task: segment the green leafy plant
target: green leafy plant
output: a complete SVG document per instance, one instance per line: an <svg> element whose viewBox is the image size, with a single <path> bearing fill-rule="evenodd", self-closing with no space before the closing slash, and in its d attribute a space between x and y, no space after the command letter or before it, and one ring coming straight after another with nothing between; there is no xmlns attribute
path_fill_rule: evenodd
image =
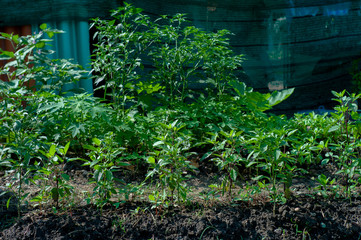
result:
<svg viewBox="0 0 361 240"><path fill-rule="evenodd" d="M94 83L98 84L104 81L106 83L99 88L104 88L105 94L110 90L112 100L116 107L125 108L127 103L133 101L136 85L141 76L139 72L142 68L142 54L147 51L149 47L156 39L150 31L152 24L148 16L141 13L142 10L125 3L125 6L117 9L112 12L112 20L103 20L96 18L91 26L97 29L96 35L98 42L95 46L94 55L95 59L92 62L93 71L99 74Z"/></svg>
<svg viewBox="0 0 361 240"><path fill-rule="evenodd" d="M70 145L69 141L62 149L54 144L51 144L48 151L38 150L42 155L47 158L42 162L42 166L37 170L37 175L33 179L34 183L37 179L43 183L39 184L42 188L40 194L31 200L33 202L39 202L40 204L45 201L49 196L55 203L55 207L59 209L59 204L60 200L64 200L73 193L73 188L68 182L70 178L69 175L64 172L62 164L68 161L66 157Z"/></svg>
<svg viewBox="0 0 361 240"><path fill-rule="evenodd" d="M257 129L252 133L253 137L249 141L251 151L248 157L249 161L248 167L255 165L261 170L267 173L267 175L259 174L254 178L257 180L266 179L271 183L270 192L270 197L274 204L273 210L275 215L276 202L279 198L279 195L277 191L278 178L284 183L285 192L285 196L289 198L289 188L296 169L294 165L294 159L290 157L288 151L286 151L288 144L288 138L294 134L298 129L288 129L283 127L283 120L279 117L274 117L274 121L272 118L268 118L267 125L261 129Z"/></svg>
<svg viewBox="0 0 361 240"><path fill-rule="evenodd" d="M201 192L199 197L205 201L205 205L208 206L213 206L216 200L220 197L219 193L222 192L223 187L217 184L211 184L207 187L211 188L206 190L207 191Z"/></svg>
<svg viewBox="0 0 361 240"><path fill-rule="evenodd" d="M187 178L188 171L191 171L195 168L186 157L192 154L187 152L190 147L190 136L182 133L180 130L186 126L175 121L170 124L166 124L160 123L160 125L163 130L163 134L156 138L158 141L153 144L155 149L151 156L147 160L150 166L150 170L147 174L147 178L157 176L163 189L169 189L170 191L171 204L174 204L174 198L176 193L178 202L186 201L187 197L188 189L185 182Z"/></svg>
<svg viewBox="0 0 361 240"><path fill-rule="evenodd" d="M109 133L103 140L97 138L93 138L93 145L85 145L84 147L89 151L88 155L90 159L86 161L83 165L88 166L93 170L93 177L89 183L95 183L96 186L94 187L92 197L87 199L89 203L92 199L96 205L102 208L105 204L110 202L112 195L117 194L116 182L122 182L121 179L116 178L113 174L117 171L120 171L120 166L128 166L129 164L120 160L119 156L125 149L118 146L113 140L113 133Z"/></svg>
<svg viewBox="0 0 361 240"><path fill-rule="evenodd" d="M53 59L49 56L54 52L45 48L52 41L51 38L56 34L64 32L62 31L48 28L46 24L42 24L40 27L42 31L28 36L20 36L12 34L0 33L0 38L10 42L15 52L0 50L1 60L6 60L8 61L2 69L0 69L0 73L8 77L9 82L1 82L1 85L6 87L17 86L21 88L25 91L33 90L63 93L67 89L63 87L67 85L67 84L76 82L81 79L87 77L85 72L80 65L72 63L70 60L62 59ZM32 96L30 91L24 94L24 98L28 95ZM50 38L45 38L45 35Z"/></svg>
<svg viewBox="0 0 361 240"><path fill-rule="evenodd" d="M34 150L38 149L37 142L32 135L22 132L22 126L20 122L16 122L13 131L14 134L11 143L7 144L7 152L10 156L6 161L6 166L11 168L6 172L13 173L12 182L7 183L7 187L11 189L15 187L15 191L17 199L18 217L20 217L23 204L27 205L29 203L26 199L29 194L24 191L24 185L29 185L31 182L31 172L36 170L36 166L32 165L30 162L31 159L35 154Z"/></svg>
<svg viewBox="0 0 361 240"><path fill-rule="evenodd" d="M177 14L172 17L164 15L153 21L139 9L125 2L125 5L112 12L112 20L94 19L92 26L97 29L95 36L98 40L94 55L93 70L97 75L95 83L105 82L100 88L111 95L112 102L124 109L136 104L142 108L151 108L162 100L164 105L174 106L187 98L194 99L194 91L190 89L191 84L200 84L210 89L208 93L213 95L214 89L220 97L229 87L227 83L237 78L233 71L240 68L242 60L242 55L234 55L229 45L229 40L226 36L231 33L225 29L214 33L209 33L188 25L184 14ZM154 71L144 70L144 65L150 63L155 67Z"/></svg>
<svg viewBox="0 0 361 240"><path fill-rule="evenodd" d="M327 198L330 194L331 191L332 195L336 195L335 191L337 188L338 187L334 185L336 180L335 178L331 179L330 177L326 177L324 174L320 174L317 178L316 180L320 183L320 186L318 187L317 188L322 195L323 196Z"/></svg>
<svg viewBox="0 0 361 240"><path fill-rule="evenodd" d="M93 97L89 94L82 93L74 96L69 96L65 97L56 95L52 96L46 96L45 98L41 98L39 102L34 104L34 110L39 118L41 119L41 131L48 135L50 140L60 142L65 142L69 139L73 139L72 147L78 151L83 153L83 145L91 143L91 137L103 137L106 131L114 130L112 115L113 110L106 105L100 102L99 99Z"/></svg>
<svg viewBox="0 0 361 240"><path fill-rule="evenodd" d="M32 35L24 36L20 36L12 34L0 33L0 38L9 42L12 46L15 52L5 51L0 48L0 59L7 60L7 64L0 68L0 74L9 81L0 81L0 91L1 105L2 109L0 122L5 125L12 126L16 121L20 121L26 127L25 131L29 131L29 134L42 135L48 135L49 141L53 140L57 142L52 136L59 136L59 130L56 134L52 127L47 128L51 122L49 118L45 119L40 110L42 104L50 104L62 97L58 96L63 94L67 91L71 91L69 84L74 83L81 79L86 77L86 72L78 65L71 62L71 60L59 59L52 59L50 55L54 52L46 49L52 37L62 31L48 28L46 24L40 25L41 31ZM2 128L0 133L2 137L6 137L6 142L10 142L14 133L7 128Z"/></svg>
<svg viewBox="0 0 361 240"><path fill-rule="evenodd" d="M242 134L244 132L240 131L236 132L235 130L231 130L229 133L222 131L219 133L226 139L219 141L217 138L219 134L213 134L214 138L208 142L214 144L213 152L214 158L211 160L214 161L218 167L220 171L224 171L226 175L223 180L222 184L223 188L222 193L224 194L227 189L229 197L233 196L232 195L232 188L234 183L237 179L238 173L238 168L240 165L245 163L245 159L239 154L241 146L245 144L245 140ZM206 154L209 155L209 153Z"/></svg>
<svg viewBox="0 0 361 240"><path fill-rule="evenodd" d="M242 55L235 55L229 46L229 40L226 36L231 34L226 30L221 30L216 33L208 33L193 26L183 26L187 21L184 14L177 14L173 17L163 16L160 20L167 24L158 25L155 29L155 35L160 37L153 47L150 53L156 70L152 74L152 79L156 82L160 82L165 88L167 93L166 100L172 105L179 102L183 102L187 98L193 98L194 91L190 90L190 84L199 84L204 85L209 89L207 93L213 95L214 91L220 98L228 87L228 82L237 78L233 71L241 67L242 60Z"/></svg>
<svg viewBox="0 0 361 240"><path fill-rule="evenodd" d="M274 106L280 103L288 98L293 92L294 88L287 89L280 91L275 91L271 93L262 94L262 93L254 91L252 87L248 87L242 82L237 81L233 80L228 83L233 89L236 95L235 99L239 105L244 107L246 111L255 113L255 114L259 115L263 112L270 109Z"/></svg>
<svg viewBox="0 0 361 240"><path fill-rule="evenodd" d="M340 104L335 107L336 112L331 115L340 123L330 130L333 131L341 131L341 137L337 139L339 141L330 144L333 151L338 153L332 155L333 158L337 160L337 164L339 169L338 173L342 173L346 179L346 197L350 197L351 193L351 189L358 183L353 179L356 173L360 171L360 155L358 150L361 146L359 140L354 138L354 136L350 134L353 132L352 130L355 126L351 120L358 120L361 118L357 112L357 105L356 101L361 97L361 94L356 95L355 93L349 94L347 94L345 90L339 93L332 91L333 95L337 98L333 100L335 100Z"/></svg>
<svg viewBox="0 0 361 240"><path fill-rule="evenodd" d="M163 209L169 207L170 204L168 200L167 199L167 194L165 189L163 189L163 191L154 190L148 197L150 202L152 205L151 209L155 209L157 215L161 213Z"/></svg>

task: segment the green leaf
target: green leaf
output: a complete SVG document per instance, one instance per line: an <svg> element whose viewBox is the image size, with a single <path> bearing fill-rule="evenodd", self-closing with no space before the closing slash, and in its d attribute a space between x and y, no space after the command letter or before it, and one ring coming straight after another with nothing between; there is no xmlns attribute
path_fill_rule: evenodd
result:
<svg viewBox="0 0 361 240"><path fill-rule="evenodd" d="M41 41L35 44L36 49L37 48L44 48L45 46L45 42Z"/></svg>
<svg viewBox="0 0 361 240"><path fill-rule="evenodd" d="M16 57L15 56L14 52L8 51L6 51L0 50L1 51L1 55L5 55L1 57L5 58L5 56L9 58L8 59ZM7 59L3 59L1 60L5 60Z"/></svg>
<svg viewBox="0 0 361 240"><path fill-rule="evenodd" d="M275 160L278 160L280 158L281 152L280 150L276 150L275 153Z"/></svg>
<svg viewBox="0 0 361 240"><path fill-rule="evenodd" d="M147 162L150 164L155 164L155 158L153 157L148 157Z"/></svg>
<svg viewBox="0 0 361 240"><path fill-rule="evenodd" d="M12 166L10 161L6 160L2 160L1 162L0 160L0 166L5 167L11 167Z"/></svg>
<svg viewBox="0 0 361 240"><path fill-rule="evenodd" d="M19 40L19 35L13 35L12 41L13 39L14 43L18 44L19 42L18 38Z"/></svg>
<svg viewBox="0 0 361 240"><path fill-rule="evenodd" d="M47 25L48 24L44 23L40 25L40 29L43 30L47 29Z"/></svg>
<svg viewBox="0 0 361 240"><path fill-rule="evenodd" d="M165 143L162 141L158 141L154 143L153 146L154 147L156 147L160 145L163 145Z"/></svg>
<svg viewBox="0 0 361 240"><path fill-rule="evenodd" d="M12 35L7 33L1 32L0 35L5 38L10 39L11 39Z"/></svg>
<svg viewBox="0 0 361 240"><path fill-rule="evenodd" d="M294 88L289 88L291 89L287 89L279 91L274 91L268 99L269 104L271 107L276 105L287 99L294 91Z"/></svg>
<svg viewBox="0 0 361 240"><path fill-rule="evenodd" d="M287 134L287 136L291 136L292 135L299 130L297 129L296 129L289 131Z"/></svg>
<svg viewBox="0 0 361 240"><path fill-rule="evenodd" d="M105 175L108 182L109 180L109 182L113 180L113 175L111 171L110 170L106 170L105 173Z"/></svg>
<svg viewBox="0 0 361 240"><path fill-rule="evenodd" d="M234 80L229 82L229 85L233 87L233 88L240 97L245 95L246 90L246 86L243 82L239 82L239 81Z"/></svg>
<svg viewBox="0 0 361 240"><path fill-rule="evenodd" d="M51 192L51 196L54 201L57 201L59 198L59 193L58 188L52 188Z"/></svg>
<svg viewBox="0 0 361 240"><path fill-rule="evenodd" d="M31 199L30 202L41 202L43 200L43 196L39 195L37 195L37 196Z"/></svg>
<svg viewBox="0 0 361 240"><path fill-rule="evenodd" d="M127 162L117 162L117 165L120 166L130 166L131 164Z"/></svg>
<svg viewBox="0 0 361 240"><path fill-rule="evenodd" d="M319 148L320 147L315 146L311 146L309 149L312 151L314 151L323 150Z"/></svg>
<svg viewBox="0 0 361 240"><path fill-rule="evenodd" d="M230 172L231 179L234 181L236 181L237 177L237 173L235 169L231 169Z"/></svg>
<svg viewBox="0 0 361 240"><path fill-rule="evenodd" d="M252 179L252 180L257 181L261 180L262 179L263 179L268 177L261 175L259 175L253 178Z"/></svg>
<svg viewBox="0 0 361 240"><path fill-rule="evenodd" d="M101 140L98 139L98 138L94 138L92 139L93 143L97 146L100 146L101 144Z"/></svg>
<svg viewBox="0 0 361 240"><path fill-rule="evenodd" d="M330 159L325 158L327 159L323 159L321 162L321 165L325 165L328 164L329 160Z"/></svg>
<svg viewBox="0 0 361 240"><path fill-rule="evenodd" d="M55 155L56 151L56 145L52 144L49 150L49 156L47 157L53 157Z"/></svg>
<svg viewBox="0 0 361 240"><path fill-rule="evenodd" d="M0 54L0 61L5 60L10 60L11 58L12 57L6 56L1 56Z"/></svg>
<svg viewBox="0 0 361 240"><path fill-rule="evenodd" d="M50 31L48 31L46 32L49 38L52 38L54 36L54 32Z"/></svg>
<svg viewBox="0 0 361 240"><path fill-rule="evenodd" d="M64 180L69 181L70 179L69 175L67 174L61 174L61 176Z"/></svg>
<svg viewBox="0 0 361 240"><path fill-rule="evenodd" d="M91 145L85 145L83 146L84 148L85 149L93 151L97 151L97 148Z"/></svg>
<svg viewBox="0 0 361 240"><path fill-rule="evenodd" d="M155 198L154 195L150 195L148 196L150 201L155 202Z"/></svg>
<svg viewBox="0 0 361 240"><path fill-rule="evenodd" d="M10 203L12 197L11 197L7 200L6 205L7 209L9 209Z"/></svg>
<svg viewBox="0 0 361 240"><path fill-rule="evenodd" d="M94 177L97 182L100 182L103 174L101 171L97 170L94 172Z"/></svg>
<svg viewBox="0 0 361 240"><path fill-rule="evenodd" d="M357 121L358 119L359 121L361 116L358 112L354 111L356 112L351 112L351 115L352 119Z"/></svg>
<svg viewBox="0 0 361 240"><path fill-rule="evenodd" d="M252 161L250 162L245 166L248 168L255 164L257 164L257 162L256 161Z"/></svg>
<svg viewBox="0 0 361 240"><path fill-rule="evenodd" d="M332 127L328 130L329 133L334 132L339 130L340 126L337 125Z"/></svg>
<svg viewBox="0 0 361 240"><path fill-rule="evenodd" d="M65 156L69 148L70 144L70 142L68 142L65 146L63 150L63 153Z"/></svg>

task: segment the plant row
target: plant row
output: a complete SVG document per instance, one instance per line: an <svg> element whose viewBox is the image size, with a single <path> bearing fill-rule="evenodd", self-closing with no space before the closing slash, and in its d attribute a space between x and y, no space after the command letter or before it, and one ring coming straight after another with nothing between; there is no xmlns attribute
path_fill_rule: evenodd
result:
<svg viewBox="0 0 361 240"><path fill-rule="evenodd" d="M361 95L333 92L338 105L330 115L296 114L291 118L264 113L292 94L293 89L270 93L259 93L238 80L236 72L241 70L241 56L235 56L231 50L226 36L229 32L208 33L191 26L182 26L186 21L182 14L171 17L165 16L153 21L138 9L127 4L112 13L113 20L94 19L98 40L92 64L96 83L103 83L104 98L96 98L76 88L70 95L70 84L89 77L88 72L78 65L69 60L51 58L52 52L47 47L53 36L61 31L47 28L44 23L41 27L42 31L33 35L20 37L12 34L1 33L0 38L13 43L14 52L1 51L1 59L8 62L0 71L9 81L0 81L0 140L0 170L5 171L13 177L7 187L15 192L18 198L19 216L22 203L29 201L24 185L36 185L41 190L29 200L38 204L53 203L54 209L67 205L75 191L69 182L71 178L63 166L77 160L92 173L89 182L95 187L86 200L102 208L107 202L117 206L134 194L145 194L156 209L190 203L192 189L186 181L195 176L196 168L191 159L214 164L221 177L219 183L210 185L209 190L198 195L207 202L218 194L227 195L231 199L245 199L244 192L234 193L233 189L247 179L252 179L257 185L268 192L269 198L274 204L291 198L292 179L307 172L311 167L329 164L335 167L345 183L342 188L335 185L335 180L322 174L318 176L319 190L324 196L335 195L351 199L359 182L357 177L360 172L360 140L361 126L357 109L357 101ZM138 184L124 182L122 177L130 172L135 172L141 180ZM151 184L156 185L150 192L144 193L145 187ZM202 89L191 88L191 83L201 83ZM151 64L154 68L145 70L145 64ZM285 190L279 192L281 184Z"/></svg>

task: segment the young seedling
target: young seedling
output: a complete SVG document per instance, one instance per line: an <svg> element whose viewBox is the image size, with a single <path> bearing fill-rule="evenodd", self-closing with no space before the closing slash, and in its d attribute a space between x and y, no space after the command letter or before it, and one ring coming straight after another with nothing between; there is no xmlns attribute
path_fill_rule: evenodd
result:
<svg viewBox="0 0 361 240"><path fill-rule="evenodd" d="M352 119L357 120L361 119L357 111L358 107L356 102L361 96L361 94L356 95L356 93L348 94L345 90L339 93L332 91L333 95L337 98L333 100L335 100L340 104L335 107L336 112L331 114L340 124L335 126L329 131L337 132L339 129L341 133L337 143L333 143L331 149L334 151L338 152L338 155L334 154L333 158L337 160L337 164L339 169L338 173L342 173L346 179L346 197L351 197L351 193L350 189L354 186L352 183L357 184L353 178L358 171L360 171L360 155L358 150L361 145L359 140L350 134L354 126Z"/></svg>
<svg viewBox="0 0 361 240"><path fill-rule="evenodd" d="M225 137L225 141L219 142L215 139L216 146L214 146L214 151L213 155L216 157L212 159L216 164L220 171L224 171L226 175L222 183L223 188L222 193L223 195L227 189L228 190L228 194L232 199L232 188L235 181L237 180L238 172L237 167L246 161L237 151L242 145L245 141L243 135L242 137L243 132L239 131L237 132L232 129L229 133L222 131L219 133Z"/></svg>
<svg viewBox="0 0 361 240"><path fill-rule="evenodd" d="M332 179L332 180L328 177L327 177L323 174L322 174L318 176L317 180L321 185L318 187L316 188L320 189L320 193L326 198L329 197L328 193L331 185L332 186L335 182L335 179Z"/></svg>

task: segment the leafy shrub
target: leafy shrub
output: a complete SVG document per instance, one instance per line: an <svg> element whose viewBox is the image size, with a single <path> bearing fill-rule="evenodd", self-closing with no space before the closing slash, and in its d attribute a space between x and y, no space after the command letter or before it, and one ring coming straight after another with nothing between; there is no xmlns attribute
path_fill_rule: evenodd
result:
<svg viewBox="0 0 361 240"><path fill-rule="evenodd" d="M124 107L136 103L144 107L151 105L155 101L164 100L163 104L174 106L177 103L182 102L187 98L194 98L189 86L190 82L202 83L216 88L217 94L222 95L229 87L227 83L237 78L233 71L241 68L242 56L233 54L226 36L230 34L227 30L222 30L216 33L208 33L192 26L185 26L186 20L184 14L178 14L172 17L164 16L152 22L149 16L143 14L141 9L126 4L112 12L112 20L102 20L97 17L91 27L96 27L97 31L95 35L98 40L94 54L93 69L100 76L96 78L95 83L106 82L99 88L111 89L111 99L115 104ZM144 70L144 64L151 64L156 68L149 73ZM212 90L207 93L212 93Z"/></svg>

